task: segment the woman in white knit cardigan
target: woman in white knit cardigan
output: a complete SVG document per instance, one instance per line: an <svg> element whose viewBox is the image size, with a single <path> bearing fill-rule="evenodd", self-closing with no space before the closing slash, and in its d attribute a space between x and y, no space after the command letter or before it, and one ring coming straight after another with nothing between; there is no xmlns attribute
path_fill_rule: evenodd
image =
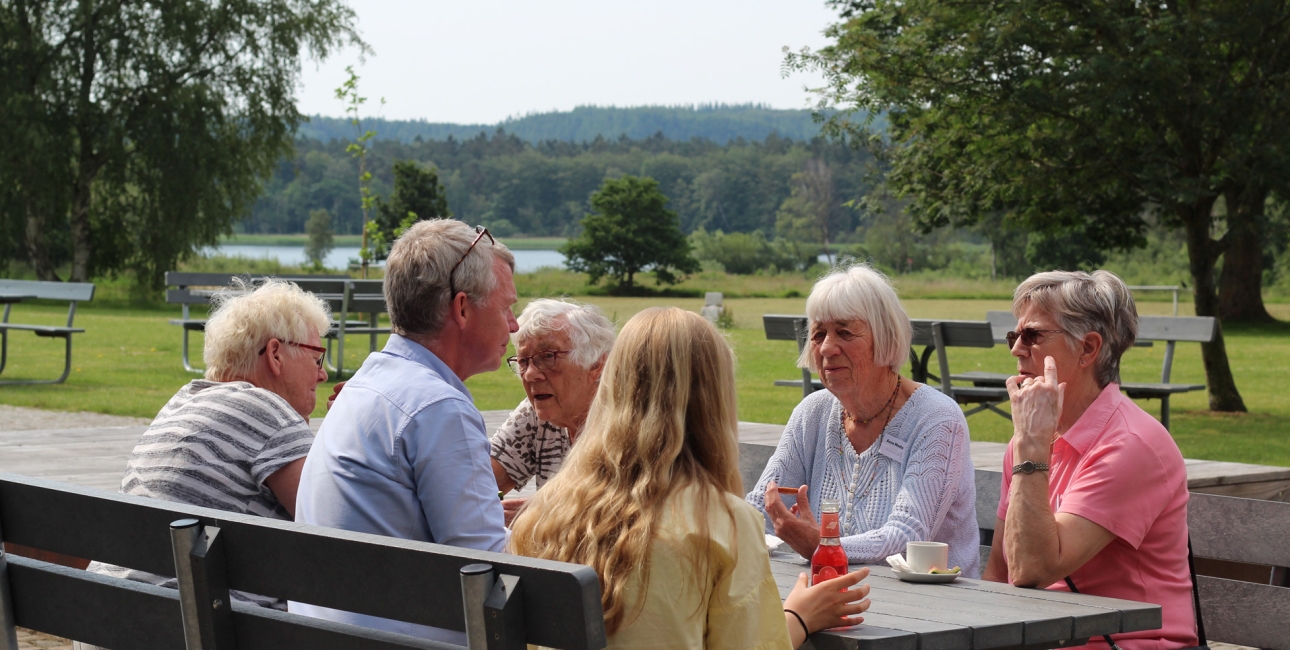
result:
<svg viewBox="0 0 1290 650"><path fill-rule="evenodd" d="M967 577L979 576L979 536L975 513L975 488L966 421L957 403L937 390L899 375L912 339L909 319L885 276L866 264L836 269L816 284L806 304L810 330L799 364L817 373L826 389L809 395L795 408L777 448L756 486L745 498L766 515L767 529L808 559L819 543L819 525L814 516L823 500L838 500L842 545L852 563L881 563L889 555L903 552L908 541L937 541L949 543L950 566L960 566ZM788 507L778 493L779 485L798 489L794 505Z"/></svg>

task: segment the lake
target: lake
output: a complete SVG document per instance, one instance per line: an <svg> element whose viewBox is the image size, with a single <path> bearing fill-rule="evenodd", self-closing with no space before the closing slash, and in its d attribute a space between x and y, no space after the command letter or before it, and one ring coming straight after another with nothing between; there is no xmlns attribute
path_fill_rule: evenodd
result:
<svg viewBox="0 0 1290 650"><path fill-rule="evenodd" d="M256 259L276 259L284 265L301 266L307 264L303 246L230 245L226 244L203 252L207 255L218 254ZM512 250L516 263L516 273L531 273L543 267L552 267L563 268L565 259L564 255L554 250ZM347 269L350 259L358 260L360 247L336 247L324 258L324 266L330 269Z"/></svg>

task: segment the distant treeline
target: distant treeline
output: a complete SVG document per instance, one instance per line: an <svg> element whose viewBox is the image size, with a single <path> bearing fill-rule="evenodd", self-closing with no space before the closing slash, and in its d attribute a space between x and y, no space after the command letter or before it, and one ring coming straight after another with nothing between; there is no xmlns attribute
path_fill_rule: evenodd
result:
<svg viewBox="0 0 1290 650"><path fill-rule="evenodd" d="M647 106L626 108L585 106L565 112L536 113L520 117L513 117L496 124L458 124L434 123L418 120L364 119L363 128L375 131L377 139L391 139L409 143L420 140L472 139L482 132L491 135L500 129L530 143L552 140L581 143L594 141L597 137L616 139L625 135L628 139L639 140L661 133L667 139L687 141L698 137L722 144L738 140L761 141L771 134L797 141L809 141L821 133L809 110L783 110L755 104L739 105L716 104L695 106ZM355 128L348 119L314 116L298 130L301 137L327 142L333 139L352 140L355 136Z"/></svg>
<svg viewBox="0 0 1290 650"><path fill-rule="evenodd" d="M837 204L834 209L837 233L855 232L862 214L841 204L869 193L873 159L867 152L821 139L792 140L772 134L756 142L742 139L719 144L712 139L673 139L657 135L643 138L598 138L582 143L549 139L534 144L515 134L501 131L463 139L375 140L366 163L374 175L373 190L378 196L390 196L393 162L410 159L437 169L453 215L467 223L487 225L500 235L573 236L589 209L588 198L606 179L630 174L655 178L687 233L699 228L729 232L761 231L774 237L777 212L791 194L792 175L803 171L808 160L821 158L830 170ZM338 234L357 234L361 226L357 163L345 150L346 141L304 138L297 141L295 158L282 161L242 229L249 233L300 233L312 209L328 209Z"/></svg>

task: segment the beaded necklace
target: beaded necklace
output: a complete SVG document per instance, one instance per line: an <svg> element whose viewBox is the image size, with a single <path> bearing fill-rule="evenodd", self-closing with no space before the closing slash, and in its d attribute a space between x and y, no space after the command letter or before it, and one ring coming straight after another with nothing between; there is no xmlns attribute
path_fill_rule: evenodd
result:
<svg viewBox="0 0 1290 650"><path fill-rule="evenodd" d="M859 479L862 453L856 452L856 459L853 467L851 480L847 490L848 498L845 502L841 524L841 529L845 530L859 501L866 497L876 482L877 470L876 462L863 493L856 497ZM845 459L845 448L850 442L846 434L845 423L847 419L866 425L885 412L887 416L884 421L882 431L869 448L873 449L873 445L880 445L885 435L885 431L894 414L891 409L901 384L901 378L897 374L895 387L891 396L884 407L867 420L858 421L843 408L840 426L842 439L839 449L841 457Z"/></svg>

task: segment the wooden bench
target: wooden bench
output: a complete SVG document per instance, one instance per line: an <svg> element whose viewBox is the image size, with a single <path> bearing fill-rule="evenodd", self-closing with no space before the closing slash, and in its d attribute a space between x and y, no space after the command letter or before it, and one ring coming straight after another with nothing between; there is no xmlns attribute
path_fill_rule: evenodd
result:
<svg viewBox="0 0 1290 650"><path fill-rule="evenodd" d="M195 373L203 373L203 369L196 368L190 361L190 347L189 336L191 332L204 332L207 320L203 318L191 318L190 311L191 305L207 305L216 293L232 285L234 278L240 277L255 285L270 277L294 282L304 289L327 301L334 314L340 305L348 276L300 275L255 276L217 273L191 273L170 271L165 274L165 280L168 287L166 294L166 303L181 305L181 318L169 320L170 324L182 327L183 335L181 358L185 370ZM328 333L323 333L323 338L328 338ZM333 329L338 325L333 320Z"/></svg>
<svg viewBox="0 0 1290 650"><path fill-rule="evenodd" d="M1202 569L1197 577L1204 625L1209 640L1275 650L1290 650L1290 554L1290 503L1191 492L1188 507L1188 527L1198 567L1203 567L1205 559L1263 567L1265 579L1255 582L1210 576ZM988 557L996 525L1001 473L977 469L976 474L977 516L981 534L983 568Z"/></svg>
<svg viewBox="0 0 1290 650"><path fill-rule="evenodd" d="M1175 394L1205 390L1205 384L1179 384L1170 382L1176 342L1181 341L1202 343L1212 341L1217 321L1212 317L1140 316L1138 336L1134 347L1150 347L1154 341L1162 341L1166 343L1160 383L1121 382L1120 388L1130 397L1137 399L1161 399L1161 413L1160 420L1167 430L1170 426L1170 397ZM1017 320L1010 312L989 311L986 316L997 338L1016 327ZM953 377L972 382L979 386L1001 386L1009 375L996 373L972 372Z"/></svg>
<svg viewBox="0 0 1290 650"><path fill-rule="evenodd" d="M797 342L799 355L805 346L809 326L807 317L803 315L764 314L763 319L764 328L768 340L792 340ZM809 369L801 369L803 379L785 380L774 380L774 386L800 387L804 398L816 390L822 390L824 385L818 380L813 380Z"/></svg>
<svg viewBox="0 0 1290 650"><path fill-rule="evenodd" d="M69 375L71 367L72 335L85 332L83 328L73 327L77 303L92 300L96 286L91 283L81 283L14 280L2 279L0 283L0 294L5 295L3 317L0 321L0 373L7 363L8 338L10 331L29 331L40 337L65 339L65 361L62 373L56 380L22 380L0 381L0 385L27 384L55 384L64 382ZM66 326L61 326L26 324L10 322L11 310L14 303L26 299L68 301Z"/></svg>
<svg viewBox="0 0 1290 650"><path fill-rule="evenodd" d="M388 311L383 290L383 280L348 280L345 284L337 320L337 327L332 331L337 343L337 353L332 359L332 369L338 379L343 377L344 351L345 336L351 334L369 334L369 354L378 350L378 335L387 335L391 333L390 327L379 325L379 315ZM366 320L359 318L350 318L354 315L366 315Z"/></svg>
<svg viewBox="0 0 1290 650"><path fill-rule="evenodd" d="M968 386L954 385L953 381L962 377L952 374L949 365L947 348L954 347L992 348L996 344L991 324L984 321L941 320L935 319L910 319L913 330L912 344L926 346L921 356L910 350L911 374L914 380L932 385L929 380L939 382L941 391L960 404L977 406L965 412L965 417L982 411L989 410L1011 421L1011 415L996 405L1010 401L1005 387L976 385ZM937 354L937 365L939 376L932 374L928 365L932 352Z"/></svg>
<svg viewBox="0 0 1290 650"><path fill-rule="evenodd" d="M178 591L107 576L0 552L0 650L17 650L16 626L118 650L225 650L453 648L457 646L263 608L228 599L231 589L464 632L472 648L525 648L527 643L563 648L592 650L606 646L598 576L590 567L318 527L76 487L12 474L0 474L0 542L82 558L89 558L180 579Z"/></svg>

